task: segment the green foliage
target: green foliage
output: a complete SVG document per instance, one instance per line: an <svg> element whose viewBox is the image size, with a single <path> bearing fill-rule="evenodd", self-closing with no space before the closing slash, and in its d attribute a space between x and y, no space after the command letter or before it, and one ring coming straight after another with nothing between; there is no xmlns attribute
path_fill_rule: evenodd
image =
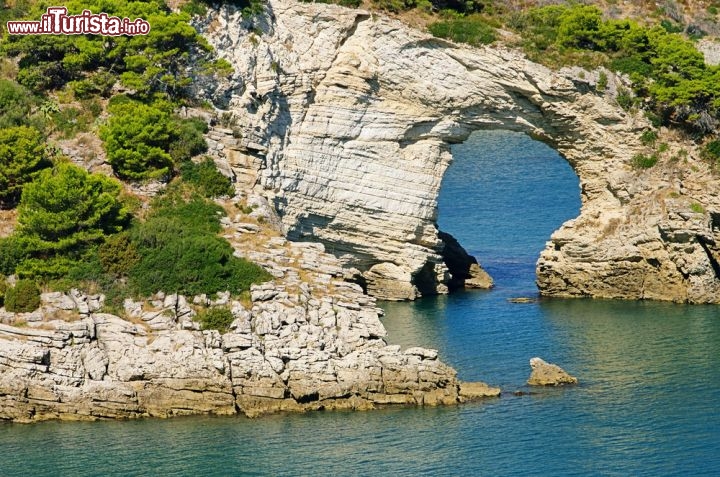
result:
<svg viewBox="0 0 720 477"><path fill-rule="evenodd" d="M98 95L104 97L109 97L112 89L117 80L116 76L109 72L105 71L99 71L84 79L69 81L68 86L76 98L83 99L90 98Z"/></svg>
<svg viewBox="0 0 720 477"><path fill-rule="evenodd" d="M598 7L578 4L534 8L516 18L511 25L523 35L523 44L531 58L555 66L578 62L578 55L585 55L586 59L593 58L601 64L628 75L633 83L635 95L649 100L644 103L664 125L676 124L699 134L710 132L714 127L714 118L720 118L720 67L705 65L703 56L691 41L676 33L668 25L649 28L628 20L604 20Z"/></svg>
<svg viewBox="0 0 720 477"><path fill-rule="evenodd" d="M169 103L160 101L150 104L139 103L121 95L112 99L108 109L112 115L107 124L100 129L100 137L104 141L109 163L113 166L114 171L122 178L133 180L158 179L170 179L173 162L187 161L192 157L207 150L207 144L203 135L208 129L206 122L198 118L180 119L172 114L172 108Z"/></svg>
<svg viewBox="0 0 720 477"><path fill-rule="evenodd" d="M641 134L640 139L643 144L647 146L651 146L654 145L658 138L657 132L653 130L646 130Z"/></svg>
<svg viewBox="0 0 720 477"><path fill-rule="evenodd" d="M8 128L17 126L26 125L29 121L33 107L37 105L37 99L25 88L13 81L4 79L0 79L0 128Z"/></svg>
<svg viewBox="0 0 720 477"><path fill-rule="evenodd" d="M207 158L202 162L198 164L191 161L184 162L180 167L180 171L183 181L193 185L196 189L203 197L210 198L225 196L232 196L236 193L230 179L220 173L212 159Z"/></svg>
<svg viewBox="0 0 720 477"><path fill-rule="evenodd" d="M172 141L168 147L168 152L176 163L187 161L192 157L207 151L207 144L204 138L203 134L208 132L208 124L203 120L198 118L182 119L177 118L172 123Z"/></svg>
<svg viewBox="0 0 720 477"><path fill-rule="evenodd" d="M714 163L720 163L720 140L716 139L705 144L703 148L701 153L704 159L708 160Z"/></svg>
<svg viewBox="0 0 720 477"><path fill-rule="evenodd" d="M4 302L5 294L8 288L8 285L5 277L1 275L0 276L0 307L4 305Z"/></svg>
<svg viewBox="0 0 720 477"><path fill-rule="evenodd" d="M172 168L173 161L168 149L172 141L172 123L170 114L156 107L134 102L115 105L111 104L109 109L112 115L107 125L100 129L100 137L104 141L108 159L117 175L124 179L138 180L162 178L169 178Z"/></svg>
<svg viewBox="0 0 720 477"><path fill-rule="evenodd" d="M15 235L12 235L8 237L0 238L0 275L10 275L14 274L17 266L27 256L27 248L24 240L21 239Z"/></svg>
<svg viewBox="0 0 720 477"><path fill-rule="evenodd" d="M152 26L148 35L129 36L71 35L30 35L9 37L2 47L2 53L19 58L18 82L36 92L58 88L72 81L72 89L82 97L92 94L108 95L111 85L119 79L124 86L133 90L135 95L146 98L158 94L174 98L188 97L189 88L194 76L215 74L215 63L211 58L209 45L189 23L190 16L186 13L174 13L160 0L122 2L103 0L69 0L64 3L70 14L80 14L85 8L95 12L104 12L114 16L146 19ZM25 17L35 20L45 13L46 4L38 2L26 12Z"/></svg>
<svg viewBox="0 0 720 477"><path fill-rule="evenodd" d="M616 99L619 106L628 112L635 104L635 99L630 91L625 88L618 88Z"/></svg>
<svg viewBox="0 0 720 477"><path fill-rule="evenodd" d="M608 79L607 75L604 71L600 71L598 79L597 84L596 86L598 91L605 91L607 87L608 83Z"/></svg>
<svg viewBox="0 0 720 477"><path fill-rule="evenodd" d="M699 203L695 202L694 202L690 204L690 209L695 213L704 213L705 211L704 207Z"/></svg>
<svg viewBox="0 0 720 477"><path fill-rule="evenodd" d="M201 328L204 330L216 330L221 333L225 333L234 320L234 316L229 308L214 307L201 311L196 318L201 324Z"/></svg>
<svg viewBox="0 0 720 477"><path fill-rule="evenodd" d="M14 312L31 312L40 307L40 291L36 283L30 280L18 280L14 287L8 289L5 293L5 307L7 311Z"/></svg>
<svg viewBox="0 0 720 477"><path fill-rule="evenodd" d="M15 206L22 192L24 186L35 178L41 170L51 165L46 155L44 139L42 135L37 129L23 126L0 129L0 206Z"/></svg>
<svg viewBox="0 0 720 477"><path fill-rule="evenodd" d="M100 242L105 235L120 231L128 220L128 213L118 198L121 188L119 182L102 175L89 173L83 169L68 163L61 163L50 169L43 170L36 180L24 188L19 208L17 232L21 238L28 241L28 249L39 258L47 258L54 255L80 250L88 245Z"/></svg>
<svg viewBox="0 0 720 477"><path fill-rule="evenodd" d="M91 131L93 119L91 111L85 108L82 109L73 107L64 107L50 113L48 115L51 119L55 130L61 139L70 139L76 136L78 133Z"/></svg>
<svg viewBox="0 0 720 477"><path fill-rule="evenodd" d="M98 248L98 256L102 269L107 273L116 277L126 276L138 262L140 258L135 246L130 239L129 234L125 233L118 234L109 236L102 245Z"/></svg>
<svg viewBox="0 0 720 477"><path fill-rule="evenodd" d="M137 293L147 296L160 290L191 295L229 290L234 293L249 289L251 283L267 280L271 278L262 268L244 259L235 257L229 243L216 235L220 229L219 218L222 214L222 208L199 197L185 201L180 194L171 192L168 197L161 197L155 203L156 208L145 222L137 224L130 232L141 258L129 274L130 284Z"/></svg>
<svg viewBox="0 0 720 477"><path fill-rule="evenodd" d="M653 167L658 161L658 157L655 153L649 156L644 154L636 154L632 159L632 163L635 168L641 169L645 169Z"/></svg>
<svg viewBox="0 0 720 477"><path fill-rule="evenodd" d="M496 40L496 34L494 29L479 15L471 15L467 16L447 19L436 22L429 25L429 31L436 37L450 39L457 42L466 43L475 46L485 44L490 44Z"/></svg>

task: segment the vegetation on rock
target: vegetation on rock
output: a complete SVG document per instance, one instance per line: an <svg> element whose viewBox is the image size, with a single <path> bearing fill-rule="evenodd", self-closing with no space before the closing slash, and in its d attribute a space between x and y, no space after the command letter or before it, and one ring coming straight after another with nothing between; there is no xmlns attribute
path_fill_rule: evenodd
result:
<svg viewBox="0 0 720 477"><path fill-rule="evenodd" d="M483 16L475 15L464 16L458 15L449 15L446 19L433 23L428 27L430 32L436 37L448 39L458 42L466 43L475 46L493 43L496 38L495 29L487 23Z"/></svg>
<svg viewBox="0 0 720 477"><path fill-rule="evenodd" d="M212 159L208 158L199 163L187 161L180 165L180 171L183 181L194 186L201 195L206 198L210 198L234 195L235 191L233 187L230 179L219 172Z"/></svg>
<svg viewBox="0 0 720 477"><path fill-rule="evenodd" d="M234 320L234 317L230 309L221 307L211 307L213 308L205 309L198 313L196 320L200 322L203 330L216 330L221 333L225 333Z"/></svg>
<svg viewBox="0 0 720 477"><path fill-rule="evenodd" d="M45 149L44 137L36 128L25 126L14 126L0 129L0 206L13 206L17 204L24 186L35 178L42 169L50 165Z"/></svg>
<svg viewBox="0 0 720 477"><path fill-rule="evenodd" d="M8 288L5 292L4 304L7 311L14 312L31 312L37 309L40 305L40 291L36 283L30 280L19 280L14 287Z"/></svg>
<svg viewBox="0 0 720 477"><path fill-rule="evenodd" d="M235 257L229 243L216 235L221 229L219 219L223 213L220 207L198 196L186 199L180 187L172 188L155 202L153 211L146 221L136 224L130 231L130 237L141 258L129 273L129 283L137 293L147 296L160 290L188 295L207 294L228 290L235 294L248 289L252 283L270 280L271 276L260 267L242 258Z"/></svg>

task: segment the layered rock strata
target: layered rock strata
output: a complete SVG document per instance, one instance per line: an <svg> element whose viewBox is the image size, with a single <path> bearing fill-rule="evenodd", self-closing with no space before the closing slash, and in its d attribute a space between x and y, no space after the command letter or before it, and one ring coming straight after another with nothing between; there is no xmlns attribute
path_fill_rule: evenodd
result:
<svg viewBox="0 0 720 477"><path fill-rule="evenodd" d="M108 418L163 417L198 413L259 415L267 412L327 409L367 409L386 404L430 405L449 404L500 394L500 390L480 383L461 383L453 369L440 361L436 350L415 347L404 350L383 341L386 332L379 318L382 312L358 285L343 280L344 272L336 258L324 252L322 244L290 243L260 225L253 218L241 215L224 221L225 233L240 254L263 264L275 277L275 281L253 287L247 301L232 300L229 293L189 298L159 294L147 303L125 302L125 318L102 312L103 297L78 294L44 293L42 308L33 313L17 314L0 311L0 419L28 422L50 419L78 420ZM235 319L226 333L201 329L194 319L196 306L222 306L230 308Z"/></svg>
<svg viewBox="0 0 720 477"><path fill-rule="evenodd" d="M641 133L651 127L641 115L624 112L611 97L624 85L610 73L607 88L597 89L597 73L567 69L556 73L525 59L521 54L498 47L471 48L436 39L380 15L329 5L270 0L265 14L245 21L232 8L209 13L198 25L219 53L233 64L237 73L225 83L204 88L216 103L226 108L235 124L242 161L256 161L255 191L270 199L289 239L319 241L345 265L360 270L369 292L381 298L409 299L428 293L444 293L456 280L442 254L448 243L438 235L436 200L443 174L451 160L450 145L465 140L473 130L498 128L524 132L549 144L565 157L578 175L583 206L579 217L564 224L548 243L537 266L538 284L544 295L658 299L693 302L720 302L716 211L720 209L720 187L691 146L672 142L655 167L645 170L633 167L634 156L654 152L640 141Z"/></svg>

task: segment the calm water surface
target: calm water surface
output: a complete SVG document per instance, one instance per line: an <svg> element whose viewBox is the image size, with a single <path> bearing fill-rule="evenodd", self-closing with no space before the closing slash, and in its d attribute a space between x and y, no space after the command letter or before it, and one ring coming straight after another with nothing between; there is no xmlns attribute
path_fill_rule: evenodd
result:
<svg viewBox="0 0 720 477"><path fill-rule="evenodd" d="M578 181L567 164L547 147L513 133L487 132L475 135L454 150L455 161L445 179L440 200L440 227L456 236L496 279L496 289L385 305L390 342L434 347L467 380L480 379L503 387L503 398L481 403L437 409L390 409L368 412L333 412L275 416L254 420L237 417L83 423L0 424L0 476L79 476L372 475L403 476L428 475L720 475L720 418L716 402L720 392L720 307L683 305L580 300L545 300L530 304L508 304L508 297L535 296L534 261L553 229L578 213L579 201ZM535 395L516 397L511 392L522 389L529 373L528 359L536 355L560 364L582 381L576 388L541 390Z"/></svg>

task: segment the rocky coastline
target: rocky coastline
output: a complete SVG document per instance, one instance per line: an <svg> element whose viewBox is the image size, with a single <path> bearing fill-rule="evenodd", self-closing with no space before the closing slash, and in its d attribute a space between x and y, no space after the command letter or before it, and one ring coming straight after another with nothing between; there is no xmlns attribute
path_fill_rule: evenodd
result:
<svg viewBox="0 0 720 477"><path fill-rule="evenodd" d="M252 287L249 300L237 301L226 294L192 297L158 294L148 302L125 301L123 318L103 312L103 296L88 296L78 292L42 294L42 307L33 313L9 313L0 308L0 420L31 422L51 419L88 420L111 418L163 417L205 413L223 415L242 414L253 417L272 412L343 409L367 409L394 404L434 406L499 395L500 390L481 383L464 383L457 379L455 370L439 360L437 350L415 347L403 350L384 341L385 331L375 299L364 294L360 286L343 280L344 271L335 257L324 252L322 244L293 243L272 234L271 228L238 220L225 220L226 231L239 253L250 254L276 276L274 281ZM198 306L229 306L235 318L227 333L202 329L194 319Z"/></svg>
<svg viewBox="0 0 720 477"><path fill-rule="evenodd" d="M469 48L434 38L382 16L332 5L270 0L265 13L245 21L231 6L210 12L196 23L220 55L231 62L236 73L222 83L198 85L197 98L207 98L227 112L227 120L209 131L210 154L223 172L234 178L238 197L254 209L247 215L230 213L223 221L224 233L237 252L268 269L274 281L254 286L246 300L224 294L194 297L158 294L146 303L126 301L123 312L107 313L102 297L73 292L44 294L42 309L25 315L0 311L0 419L21 422L157 417L206 413L255 417L270 412L370 408L387 405L444 405L500 395L500 390L482 383L466 383L429 348L389 346L376 299L407 300L450 291L453 287L491 287L493 281L455 239L437 229L437 199L443 174L451 160L450 147L478 129L507 129L526 133L551 145L568 160L578 175L583 206L579 217L564 224L550 239L537 264L538 284L543 295L667 300L697 303L720 303L720 186L691 143L671 142L668 155L684 150L683 161L664 160L651 170L637 170L632 164L633 155L647 151L639 135L650 127L645 117L621 109L611 96L623 80L610 74L610 88L599 93L594 76L571 69L553 72L503 48ZM194 318L198 307L229 306L235 319L227 332L201 330Z"/></svg>

